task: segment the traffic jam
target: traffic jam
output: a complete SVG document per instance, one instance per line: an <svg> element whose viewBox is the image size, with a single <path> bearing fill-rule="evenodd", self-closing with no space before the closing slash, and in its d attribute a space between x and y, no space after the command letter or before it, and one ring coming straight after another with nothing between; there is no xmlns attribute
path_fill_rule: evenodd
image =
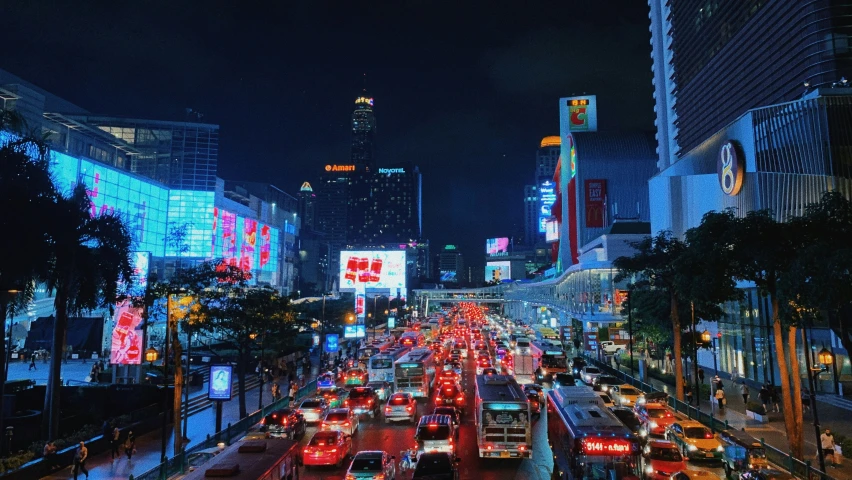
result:
<svg viewBox="0 0 852 480"><path fill-rule="evenodd" d="M741 432L715 432L698 422L683 418L668 407L666 394L645 393L591 364L582 356L568 357L556 331L543 327L530 327L490 313L473 303L462 303L371 340L361 342L357 355L340 368L319 375L316 394L268 415L246 438L284 438L300 442L299 463L304 469L300 477L388 480L402 478L459 480L462 465L468 464L465 477L478 476L476 470L500 461L531 459L536 448L552 457L552 479L673 479L736 478L787 478L778 472L773 476L760 443ZM516 463L503 463L514 468L480 478L515 478ZM546 431L547 447L542 440L534 441L534 425Z"/></svg>

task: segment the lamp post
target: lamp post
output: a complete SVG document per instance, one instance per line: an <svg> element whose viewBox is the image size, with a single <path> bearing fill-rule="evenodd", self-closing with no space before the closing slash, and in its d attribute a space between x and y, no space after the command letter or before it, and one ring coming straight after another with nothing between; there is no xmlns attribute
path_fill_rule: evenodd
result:
<svg viewBox="0 0 852 480"><path fill-rule="evenodd" d="M258 410L262 410L263 406L263 389L265 372L264 359L264 348L265 332L261 336L260 344L261 348L260 360L259 365L260 374L259 385L259 391ZM258 334L256 333L251 333L250 337L253 341L257 338Z"/></svg>
<svg viewBox="0 0 852 480"><path fill-rule="evenodd" d="M824 454L820 444L820 426L816 401L815 394L816 377L820 374L828 370L828 365L833 364L833 356L827 349L823 348L818 355L818 361L823 365L820 367L811 365L811 357L808 353L810 349L807 336L804 329L802 329L803 347L805 353L806 369L808 375L809 387L809 400L813 415L813 423L817 445L819 465L822 472L826 472Z"/></svg>
<svg viewBox="0 0 852 480"><path fill-rule="evenodd" d="M700 406L700 387L698 375L698 349L695 320L694 302L691 302L691 309L692 337L694 361L693 360L694 368L694 376L695 390L694 395L696 407ZM702 335L702 341L703 339L703 333Z"/></svg>
<svg viewBox="0 0 852 480"><path fill-rule="evenodd" d="M712 336L709 331L705 330L702 334L702 340L704 344L712 344L713 362L715 375L718 375L717 361L716 356L716 338L720 337L722 333L717 333L717 336Z"/></svg>
<svg viewBox="0 0 852 480"><path fill-rule="evenodd" d="M631 300L632 296L632 288L629 288L627 294L628 323L629 347L629 357L631 372L631 376L635 378L635 370L633 354L633 329Z"/></svg>
<svg viewBox="0 0 852 480"><path fill-rule="evenodd" d="M169 357L170 329L172 307L171 302L172 294L170 290L167 294L167 304L166 321L164 337L164 345L163 368L164 373L163 384L163 413L161 439L161 461L164 465L167 459L166 455L168 416L168 398L167 394L168 388L168 361Z"/></svg>

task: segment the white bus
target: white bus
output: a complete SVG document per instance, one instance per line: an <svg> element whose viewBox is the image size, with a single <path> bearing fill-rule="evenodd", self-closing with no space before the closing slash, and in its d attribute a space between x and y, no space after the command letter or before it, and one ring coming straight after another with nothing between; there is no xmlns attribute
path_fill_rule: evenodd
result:
<svg viewBox="0 0 852 480"><path fill-rule="evenodd" d="M525 393L513 377L506 375L476 375L475 407L475 424L479 456L486 458L530 458L532 445L532 426L528 402Z"/></svg>
<svg viewBox="0 0 852 480"><path fill-rule="evenodd" d="M407 347L401 346L389 350L383 353L376 354L369 359L367 363L368 379L369 382L380 381L385 381L393 384L395 376L395 362L411 349Z"/></svg>
<svg viewBox="0 0 852 480"><path fill-rule="evenodd" d="M395 366L394 391L398 393L410 393L416 398L428 398L434 381L435 373L435 363L434 352L428 348L415 348L410 351L397 360Z"/></svg>
<svg viewBox="0 0 852 480"><path fill-rule="evenodd" d="M357 360L366 364L369 359L375 355L386 352L394 346L390 339L382 338L373 341L358 349Z"/></svg>

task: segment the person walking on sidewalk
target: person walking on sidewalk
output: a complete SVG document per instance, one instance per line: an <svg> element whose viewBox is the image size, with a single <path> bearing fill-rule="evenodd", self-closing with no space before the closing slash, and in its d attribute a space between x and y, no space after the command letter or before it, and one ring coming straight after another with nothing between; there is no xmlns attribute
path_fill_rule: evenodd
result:
<svg viewBox="0 0 852 480"><path fill-rule="evenodd" d="M89 471L86 469L85 465L88 455L88 450L83 441L81 441L75 453L73 461L73 468L74 480L77 480L78 474L82 471L85 475L87 479L89 475Z"/></svg>
<svg viewBox="0 0 852 480"><path fill-rule="evenodd" d="M831 459L831 464L826 466L837 467L835 460L835 446L836 446L833 435L831 434L830 429L825 429L824 433L821 434L820 439L820 445L824 456L826 460Z"/></svg>
<svg viewBox="0 0 852 480"><path fill-rule="evenodd" d="M36 357L34 353L32 356L31 354L31 360L28 371L35 370L37 370L36 363L35 364Z"/></svg>
<svg viewBox="0 0 852 480"><path fill-rule="evenodd" d="M112 459L120 458L121 455L119 451L120 445L120 431L117 426L112 429L110 440L110 444L112 452Z"/></svg>
<svg viewBox="0 0 852 480"><path fill-rule="evenodd" d="M289 396L290 402L293 403L295 402L295 397L298 389L296 383L292 382L290 383Z"/></svg>
<svg viewBox="0 0 852 480"><path fill-rule="evenodd" d="M740 388L743 399L744 405L747 405L748 403L749 394L749 390L747 385L743 379L741 382L741 386Z"/></svg>
<svg viewBox="0 0 852 480"><path fill-rule="evenodd" d="M132 454L136 453L135 442L135 434L130 430L124 444L125 453L129 462L132 458Z"/></svg>
<svg viewBox="0 0 852 480"><path fill-rule="evenodd" d="M767 383L761 387L758 396L763 406L765 412L770 412L771 395L770 390Z"/></svg>
<svg viewBox="0 0 852 480"><path fill-rule="evenodd" d="M724 389L722 388L717 388L715 394L715 398L718 405L718 407L720 411L724 410L725 402L725 396Z"/></svg>
<svg viewBox="0 0 852 480"><path fill-rule="evenodd" d="M774 407L774 411L779 414L780 409L779 405L780 401L778 390L774 385L769 385L770 396Z"/></svg>
<svg viewBox="0 0 852 480"><path fill-rule="evenodd" d="M705 377L703 369L699 368L698 371L698 377L700 384L704 384L704 379Z"/></svg>

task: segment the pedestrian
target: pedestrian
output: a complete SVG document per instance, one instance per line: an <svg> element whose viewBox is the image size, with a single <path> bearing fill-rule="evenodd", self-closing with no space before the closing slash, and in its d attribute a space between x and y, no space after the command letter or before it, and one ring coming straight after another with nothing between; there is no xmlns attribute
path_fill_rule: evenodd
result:
<svg viewBox="0 0 852 480"><path fill-rule="evenodd" d="M73 461L73 470L74 480L77 480L78 474L82 471L88 479L89 473L85 466L86 461L88 456L88 450L83 441L81 441L77 449L76 449Z"/></svg>
<svg viewBox="0 0 852 480"><path fill-rule="evenodd" d="M43 451L43 458L46 466L49 472L51 472L57 467L56 456L57 448L53 442L51 440L45 444Z"/></svg>
<svg viewBox="0 0 852 480"><path fill-rule="evenodd" d="M824 456L826 460L831 459L831 464L826 466L837 467L835 460L835 443L834 438L829 429L825 429L824 433L820 437L820 442L822 451Z"/></svg>
<svg viewBox="0 0 852 480"><path fill-rule="evenodd" d="M110 442L112 453L112 459L120 458L120 454L119 450L120 446L120 430L116 425L111 432Z"/></svg>
<svg viewBox="0 0 852 480"><path fill-rule="evenodd" d="M684 394L688 403L691 404L693 399L693 395L691 387L686 381L685 377L684 380Z"/></svg>
<svg viewBox="0 0 852 480"><path fill-rule="evenodd" d="M704 382L704 373L703 369L699 368L698 371L698 375L699 381L702 385Z"/></svg>
<svg viewBox="0 0 852 480"><path fill-rule="evenodd" d="M30 362L28 371L35 370L37 370L36 363L35 364L36 356L34 353L32 356L31 354L31 362Z"/></svg>
<svg viewBox="0 0 852 480"><path fill-rule="evenodd" d="M774 411L779 414L780 410L780 405L779 407L780 400L780 396L777 387L773 385L769 385L771 399L774 407Z"/></svg>
<svg viewBox="0 0 852 480"><path fill-rule="evenodd" d="M769 387L770 385L766 384L761 387L758 396L764 408L764 412L768 413L770 410L771 395Z"/></svg>
<svg viewBox="0 0 852 480"><path fill-rule="evenodd" d="M716 374L713 381L716 389L718 390L722 390L724 389L724 385L721 378L717 375Z"/></svg>
<svg viewBox="0 0 852 480"><path fill-rule="evenodd" d="M129 461L131 460L133 454L136 453L135 442L135 436L133 432L129 431L126 439L124 443L125 454L126 454Z"/></svg>
<svg viewBox="0 0 852 480"><path fill-rule="evenodd" d="M297 386L294 382L290 384L289 394L289 398L291 403L295 401L295 397L298 391Z"/></svg>
<svg viewBox="0 0 852 480"><path fill-rule="evenodd" d="M725 403L725 394L723 389L721 388L717 388L715 395L716 402L720 411L724 409Z"/></svg>
<svg viewBox="0 0 852 480"><path fill-rule="evenodd" d="M810 403L810 396L808 388L804 387L803 386L801 396L801 400L803 408L803 411L809 412L811 407Z"/></svg>
<svg viewBox="0 0 852 480"><path fill-rule="evenodd" d="M280 389L279 385L275 382L274 381L271 385L271 391L273 402L277 401L281 398Z"/></svg>
<svg viewBox="0 0 852 480"><path fill-rule="evenodd" d="M742 380L741 387L741 392L743 399L744 405L747 405L748 403L749 394L749 390L747 385L744 380Z"/></svg>

